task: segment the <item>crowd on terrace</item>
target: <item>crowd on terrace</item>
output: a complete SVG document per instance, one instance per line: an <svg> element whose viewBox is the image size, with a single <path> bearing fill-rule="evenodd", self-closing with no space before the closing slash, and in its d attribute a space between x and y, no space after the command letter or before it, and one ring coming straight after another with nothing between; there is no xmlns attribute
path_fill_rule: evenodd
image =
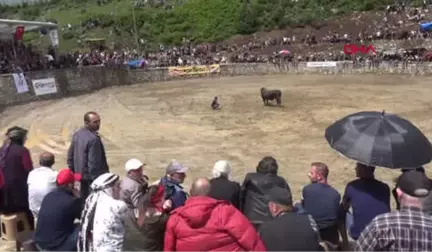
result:
<svg viewBox="0 0 432 252"><path fill-rule="evenodd" d="M84 114L84 126L74 133L67 157L68 168L56 170L54 154L47 152L40 153L39 165L34 167L29 151L25 146L28 131L18 126L7 129L6 139L0 150L0 198L0 213L5 214L24 212L35 231L31 235L35 249L47 251L258 251L315 251L319 250L394 251L432 251L432 206L429 194L432 186L422 167L403 170L391 192L390 186L374 177L375 168L358 163L355 168L357 177L347 184L342 195L335 189L329 179L330 168L324 162L311 162L308 174L311 183L303 186L301 198L293 199L289 182L278 174L280 168L276 159L270 156L263 157L256 167L256 172L248 173L241 184L229 179L233 168L228 160L219 160L214 165L210 179L196 177L189 192L184 191L182 184L189 173L187 167L175 160L168 164L160 180L151 183L146 175L146 163L133 157L125 163L123 178L111 171L106 158L104 145L98 133L101 123L100 117L95 111ZM398 204L392 212L390 202L392 194Z"/></svg>
<svg viewBox="0 0 432 252"><path fill-rule="evenodd" d="M160 67L182 65L193 65L227 63L247 63L264 62L279 63L289 61L325 61L352 60L352 57L344 54L343 45L347 43L367 44L378 41L405 40L428 40L430 36L429 32L425 32L418 29L418 23L427 22L428 8L408 8L398 5L392 5L387 8L387 12L381 17L380 24L372 29L367 29L355 35L348 32L340 32L330 29L327 34L318 36L312 33L303 34L299 36L293 32L269 37L260 37L254 36L249 39L236 43L223 42L214 44L193 44L186 38L181 46L172 46L160 45L159 50L151 52L139 52L133 49L126 49L114 51L104 50L93 50L86 52L57 53L51 48L42 53L31 46L20 42L0 41L0 73L8 73L17 71L15 66L19 66L23 71L28 71L52 68L67 68L94 65L103 65L111 67L124 67L129 61L138 60L144 60L142 66L155 67ZM366 60L427 61L432 60L432 53L423 47L402 49L388 48L377 48L378 55L357 55L355 60L362 61ZM394 16L400 17L403 12L403 20L395 21ZM285 49L288 53L281 53Z"/></svg>

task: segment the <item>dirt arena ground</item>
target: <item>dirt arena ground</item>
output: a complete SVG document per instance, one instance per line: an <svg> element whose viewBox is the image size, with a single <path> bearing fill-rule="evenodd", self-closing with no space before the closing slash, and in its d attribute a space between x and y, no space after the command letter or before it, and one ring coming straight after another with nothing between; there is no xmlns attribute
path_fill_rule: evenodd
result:
<svg viewBox="0 0 432 252"><path fill-rule="evenodd" d="M344 185L354 178L354 162L338 155L329 147L324 137L325 128L336 120L348 114L363 110L384 110L402 115L415 123L428 137L432 137L431 99L432 95L431 78L395 76L345 76L281 75L275 76L237 77L200 79L109 88L87 95L59 100L36 102L6 109L0 116L0 129L4 132L8 126L19 125L29 129L29 139L26 145L32 150L33 160L37 166L39 152L46 150L56 154L56 168L66 167L66 154L71 135L83 122L83 114L90 110L98 111L102 118L101 134L107 151L108 160L112 171L123 174L125 161L129 158L136 157L148 163L145 173L154 181L163 175L165 167L171 159L177 159L191 168L186 183L190 184L192 178L211 175L211 168L217 159L226 159L232 162L234 179L241 181L246 172L254 171L259 160L266 155L273 155L279 162L280 174L286 178L298 200L301 187L308 182L307 172L312 161L323 161L330 166L330 183L343 193ZM260 87L277 88L283 91L283 107L264 107L259 94ZM386 181L393 186L392 180L399 172L378 168L377 177ZM209 109L213 96L218 96L223 107L219 112Z"/></svg>

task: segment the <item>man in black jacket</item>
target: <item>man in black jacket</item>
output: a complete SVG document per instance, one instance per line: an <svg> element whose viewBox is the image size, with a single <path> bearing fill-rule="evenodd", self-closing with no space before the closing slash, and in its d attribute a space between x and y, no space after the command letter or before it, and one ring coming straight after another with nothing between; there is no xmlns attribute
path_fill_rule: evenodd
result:
<svg viewBox="0 0 432 252"><path fill-rule="evenodd" d="M80 193L75 190L74 183L81 180L81 176L78 174L74 174L70 169L62 169L57 176L56 181L58 188L46 195L43 200L39 212L38 219L34 239L39 250L56 251L76 251L77 249L78 225L74 224L75 219L79 219L81 214L83 204L77 196Z"/></svg>
<svg viewBox="0 0 432 252"><path fill-rule="evenodd" d="M271 219L271 216L268 210L268 200L267 196L269 190L275 187L284 188L290 192L290 188L284 178L277 175L278 169L278 163L272 156L265 156L259 163L256 169L257 173L250 173L246 174L242 187L240 201L242 211L245 215L255 227L258 230L261 224L266 221Z"/></svg>
<svg viewBox="0 0 432 252"><path fill-rule="evenodd" d="M85 126L74 133L68 153L67 163L70 169L75 173L79 173L82 175L81 188L81 198L84 202L89 194L89 188L94 179L95 179L102 174L109 172L104 146L98 133L101 121L99 115L94 112L87 112L84 116L84 120Z"/></svg>
<svg viewBox="0 0 432 252"><path fill-rule="evenodd" d="M273 218L273 219L262 224L259 233L268 251L312 251L323 250L319 243L320 241L318 228L313 218L309 215L299 215L293 211L293 204L291 194L288 190L281 188L275 187L269 190L268 195L269 200L268 207Z"/></svg>
<svg viewBox="0 0 432 252"><path fill-rule="evenodd" d="M226 160L220 160L215 163L212 171L213 177L210 181L211 185L210 190L208 196L219 200L225 200L230 202L234 206L238 209L240 209L240 202L239 204L240 196L240 192L241 188L239 182L229 180L229 177L232 170L230 163Z"/></svg>

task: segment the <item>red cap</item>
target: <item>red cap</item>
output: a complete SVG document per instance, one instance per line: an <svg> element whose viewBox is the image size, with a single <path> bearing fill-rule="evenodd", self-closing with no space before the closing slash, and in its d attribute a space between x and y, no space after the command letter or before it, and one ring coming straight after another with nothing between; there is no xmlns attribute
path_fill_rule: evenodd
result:
<svg viewBox="0 0 432 252"><path fill-rule="evenodd" d="M57 176L57 178L56 180L58 185L64 185L68 184L73 183L76 181L81 181L81 175L77 173L74 174L70 169L66 168L61 170L60 171Z"/></svg>

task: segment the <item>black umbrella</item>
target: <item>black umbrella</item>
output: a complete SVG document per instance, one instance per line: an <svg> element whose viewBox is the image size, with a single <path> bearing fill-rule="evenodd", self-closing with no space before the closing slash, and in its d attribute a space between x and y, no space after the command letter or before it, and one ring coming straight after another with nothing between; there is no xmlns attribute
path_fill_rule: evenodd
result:
<svg viewBox="0 0 432 252"><path fill-rule="evenodd" d="M391 168L413 168L418 167L430 162L432 159L432 145L420 130L410 122L394 114L388 114L384 112L361 112L350 115L337 121L326 129L325 137L332 148L347 157L367 165Z"/></svg>

